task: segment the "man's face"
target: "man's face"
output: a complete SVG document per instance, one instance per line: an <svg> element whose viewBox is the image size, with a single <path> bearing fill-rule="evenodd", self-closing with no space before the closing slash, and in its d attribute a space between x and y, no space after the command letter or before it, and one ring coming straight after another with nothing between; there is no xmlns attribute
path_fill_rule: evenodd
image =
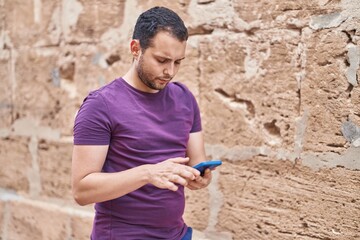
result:
<svg viewBox="0 0 360 240"><path fill-rule="evenodd" d="M163 89L172 79L175 76L179 69L181 61L185 58L186 41L181 42L167 32L159 32L153 39L150 47L145 50L145 52L142 52L136 64L136 70L139 78L144 85L142 90L149 92L156 92Z"/></svg>

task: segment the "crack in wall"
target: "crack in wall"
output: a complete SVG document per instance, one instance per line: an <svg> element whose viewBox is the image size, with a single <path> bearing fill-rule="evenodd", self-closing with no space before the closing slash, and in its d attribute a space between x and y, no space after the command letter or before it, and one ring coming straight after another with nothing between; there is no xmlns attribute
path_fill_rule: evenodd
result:
<svg viewBox="0 0 360 240"><path fill-rule="evenodd" d="M297 89L296 93L298 100L297 108L298 116L295 120L294 151L296 157L295 161L296 163L296 159L301 159L301 153L303 150L303 145L304 137L307 125L307 121L309 116L309 112L306 108L302 113L302 84L306 77L306 66L307 62L306 41L312 31L306 27L302 28L299 28L300 41L297 45L295 52L295 57L293 58L294 64L300 70L294 74L297 82Z"/></svg>
<svg viewBox="0 0 360 240"><path fill-rule="evenodd" d="M16 67L17 53L15 49L13 48L11 48L10 53L10 60L11 64L10 71L11 91L11 105L14 106L14 105L16 98L16 90L17 86L16 75ZM11 109L11 115L12 117L11 122L14 122L16 118L16 115L14 107L13 106Z"/></svg>
<svg viewBox="0 0 360 240"><path fill-rule="evenodd" d="M220 98L224 103L232 108L246 110L248 114L246 115L250 116L250 119L254 118L256 113L255 109L255 105L253 104L251 100L240 98L238 94L231 94L231 95L221 88L217 88L214 90Z"/></svg>
<svg viewBox="0 0 360 240"><path fill-rule="evenodd" d="M300 70L299 72L295 73L295 77L297 81L298 91L297 89L298 103L298 113L300 117L301 111L302 97L301 93L302 87L302 83L306 76L306 57L307 59L306 50L306 42L304 38L306 38L306 34L303 29L300 29L300 41L297 46L296 51L295 58L293 59L295 66L297 66Z"/></svg>

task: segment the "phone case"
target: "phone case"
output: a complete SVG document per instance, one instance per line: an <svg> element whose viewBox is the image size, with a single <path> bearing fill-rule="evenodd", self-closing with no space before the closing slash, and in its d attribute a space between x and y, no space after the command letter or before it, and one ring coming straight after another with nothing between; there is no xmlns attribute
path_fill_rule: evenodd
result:
<svg viewBox="0 0 360 240"><path fill-rule="evenodd" d="M202 176L207 168L214 169L216 167L221 165L222 163L222 161L220 160L211 160L213 161L208 161L202 162L194 166L193 167L198 170L199 170L201 174Z"/></svg>

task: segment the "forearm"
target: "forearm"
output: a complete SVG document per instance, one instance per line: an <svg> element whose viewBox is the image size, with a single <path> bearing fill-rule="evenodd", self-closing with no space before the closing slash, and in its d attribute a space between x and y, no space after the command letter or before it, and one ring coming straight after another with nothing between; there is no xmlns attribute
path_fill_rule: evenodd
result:
<svg viewBox="0 0 360 240"><path fill-rule="evenodd" d="M195 165L204 161L206 161L206 157L204 144L201 132L199 133L193 133L190 138L187 149L186 154L190 159L189 163L187 164L191 167Z"/></svg>
<svg viewBox="0 0 360 240"><path fill-rule="evenodd" d="M188 164L190 167L191 165L191 167L196 165L204 161L206 161L206 158L205 153L204 155L195 157L191 157L191 159L189 155L190 160Z"/></svg>
<svg viewBox="0 0 360 240"><path fill-rule="evenodd" d="M193 166L197 164L206 160L206 155L205 150L203 137L202 132L197 132L195 133L191 133L190 136L188 143L187 151L187 155L190 159L189 163L188 164L189 166Z"/></svg>
<svg viewBox="0 0 360 240"><path fill-rule="evenodd" d="M135 168L119 172L113 173L96 172L88 174L77 183L76 186L73 186L73 194L76 202L81 205L85 205L98 202L101 202L117 198L127 194L143 186L148 183L148 174L147 165L143 165Z"/></svg>

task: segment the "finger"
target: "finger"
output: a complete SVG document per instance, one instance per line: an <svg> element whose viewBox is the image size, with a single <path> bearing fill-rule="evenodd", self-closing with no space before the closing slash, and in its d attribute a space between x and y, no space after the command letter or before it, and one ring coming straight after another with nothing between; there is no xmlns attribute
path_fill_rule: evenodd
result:
<svg viewBox="0 0 360 240"><path fill-rule="evenodd" d="M201 173L200 172L200 171L194 168L189 166L185 166L187 170L188 171L192 173L195 177L199 177Z"/></svg>
<svg viewBox="0 0 360 240"><path fill-rule="evenodd" d="M197 188L195 184L194 186L194 181L188 182L188 184L189 185L185 186L192 190L195 190Z"/></svg>
<svg viewBox="0 0 360 240"><path fill-rule="evenodd" d="M191 185L189 185L185 186L191 190L196 190L199 189L195 187Z"/></svg>
<svg viewBox="0 0 360 240"><path fill-rule="evenodd" d="M167 181L166 188L168 189L175 192L176 191L178 190L178 185L177 187L175 183L174 185L174 183L169 181L168 183Z"/></svg>
<svg viewBox="0 0 360 240"><path fill-rule="evenodd" d="M209 175L203 175L205 176L196 178L193 185L200 186L198 187L203 188L209 185L211 181L211 173L207 174Z"/></svg>
<svg viewBox="0 0 360 240"><path fill-rule="evenodd" d="M195 185L199 186L203 184L203 180L204 178L200 176L201 177L196 178L194 182L194 186Z"/></svg>
<svg viewBox="0 0 360 240"><path fill-rule="evenodd" d="M212 175L212 171L215 169L206 169L204 174L203 178L210 178L211 180Z"/></svg>
<svg viewBox="0 0 360 240"><path fill-rule="evenodd" d="M202 179L207 179L211 180L212 176L212 170L210 169L206 169L204 172L204 174L197 177L196 178L195 180L198 181L202 181Z"/></svg>
<svg viewBox="0 0 360 240"><path fill-rule="evenodd" d="M188 184L187 187L192 190L198 190L202 188L202 186L198 184L194 183L196 182L192 182Z"/></svg>
<svg viewBox="0 0 360 240"><path fill-rule="evenodd" d="M176 173L179 175L184 178L191 180L195 180L198 175L199 177L199 171L191 167L185 166L183 166L185 167L181 169Z"/></svg>
<svg viewBox="0 0 360 240"><path fill-rule="evenodd" d="M170 181L173 183L175 183L185 186L189 183L185 180L185 179L178 175L172 175L169 180Z"/></svg>
<svg viewBox="0 0 360 240"><path fill-rule="evenodd" d="M175 158L172 158L168 160L174 163L177 163L182 164L186 163L190 160L189 159L188 157L184 158L183 157L179 157Z"/></svg>
<svg viewBox="0 0 360 240"><path fill-rule="evenodd" d="M173 168L172 172L177 175L179 175L184 178L191 180L193 180L199 176L200 174L200 172L196 169L192 167L184 165L177 165L177 167L175 168Z"/></svg>

